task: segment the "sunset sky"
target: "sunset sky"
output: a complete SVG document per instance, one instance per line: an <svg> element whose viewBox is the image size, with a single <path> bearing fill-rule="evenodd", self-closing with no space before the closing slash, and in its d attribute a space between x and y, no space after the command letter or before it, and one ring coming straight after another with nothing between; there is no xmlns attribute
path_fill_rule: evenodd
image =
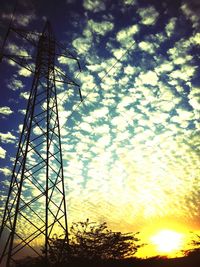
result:
<svg viewBox="0 0 200 267"><path fill-rule="evenodd" d="M33 0L19 0L14 19L13 25L24 29L41 32L47 17L51 23L57 39L79 58L82 69L81 74L72 61L59 57L58 61L63 70L69 74L80 85L84 101L80 103L78 92L72 86L66 87L58 85L59 113L61 127L64 168L69 223L89 219L93 221L102 222L106 221L111 229L126 232L141 232L139 237L148 244L156 233L164 229L173 230L183 235L183 245L187 242L191 231L196 232L200 231L200 76L200 4L199 0L80 0L39 1ZM22 125L32 78L30 72L4 59L0 64L0 212L2 213ZM14 0L1 0L0 17L0 41L1 45L6 33L14 6ZM9 51L23 55L29 53L18 41L14 42L11 36L6 45ZM157 248L151 245L141 249L139 255L144 257L159 254Z"/></svg>

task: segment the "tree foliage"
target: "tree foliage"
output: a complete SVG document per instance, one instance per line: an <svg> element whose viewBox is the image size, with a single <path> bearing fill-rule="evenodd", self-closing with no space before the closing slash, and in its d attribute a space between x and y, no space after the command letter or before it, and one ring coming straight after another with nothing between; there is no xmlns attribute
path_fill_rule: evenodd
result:
<svg viewBox="0 0 200 267"><path fill-rule="evenodd" d="M112 261L117 261L118 263L125 259L130 260L137 251L144 244L139 244L140 240L136 237L138 233L126 233L116 232L109 230L106 223L102 223L90 222L88 218L85 222L81 222L73 223L69 231L69 238L68 242L63 238L55 236L50 240L49 255L49 262L48 266L57 267L63 267L68 266L72 267L91 266L113 266ZM17 267L38 267L47 266L44 258L34 258L28 257L17 262Z"/></svg>
<svg viewBox="0 0 200 267"><path fill-rule="evenodd" d="M183 253L184 255L189 256L199 255L200 253L200 235L197 234L196 233L194 238L189 244L193 246L193 248L192 249L184 250Z"/></svg>
<svg viewBox="0 0 200 267"><path fill-rule="evenodd" d="M70 229L69 234L69 244L65 243L64 246L64 253L63 257L67 260L71 260L77 258L92 260L98 260L119 259L134 257L133 256L142 245L137 243L140 241L136 236L139 233L127 233L123 234L120 232L114 232L111 230L109 230L106 223L97 224L96 222L90 222L88 218L85 222L81 222L73 223ZM51 242L50 258L56 260L58 259L59 252L61 251L63 244L63 240L59 238L53 238Z"/></svg>
<svg viewBox="0 0 200 267"><path fill-rule="evenodd" d="M192 240L192 245L195 246L195 247L200 249L200 235L196 234L196 236L194 240Z"/></svg>

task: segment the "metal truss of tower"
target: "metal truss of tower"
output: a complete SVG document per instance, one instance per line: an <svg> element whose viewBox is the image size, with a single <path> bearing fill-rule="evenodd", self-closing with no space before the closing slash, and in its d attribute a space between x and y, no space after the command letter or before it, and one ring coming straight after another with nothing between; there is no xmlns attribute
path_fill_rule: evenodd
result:
<svg viewBox="0 0 200 267"><path fill-rule="evenodd" d="M54 36L49 22L47 22L36 43L33 33L28 33L22 30L10 29L20 36L37 47L37 52L35 58L35 69L29 64L27 58L16 55L3 54L6 58L11 59L17 63L33 72L33 80L24 122L14 166L4 213L0 231L0 266L4 266L8 267L15 264L16 260L24 256L43 256L48 263L49 252L51 248L51 238L62 235L63 242L68 242L67 221L67 217L64 182L60 127L58 113L58 104L56 86L57 82L79 86L55 66L55 59L58 55L74 60L78 63L77 59L68 52L64 51L64 47L59 45ZM62 259L62 249L61 249L59 258Z"/></svg>

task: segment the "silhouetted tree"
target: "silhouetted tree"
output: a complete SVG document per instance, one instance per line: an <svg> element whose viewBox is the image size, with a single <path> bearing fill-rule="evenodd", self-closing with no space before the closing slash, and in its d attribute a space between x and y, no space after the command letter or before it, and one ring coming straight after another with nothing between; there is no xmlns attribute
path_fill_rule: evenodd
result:
<svg viewBox="0 0 200 267"><path fill-rule="evenodd" d="M194 239L190 242L190 246L191 244L194 248L187 250L185 250L183 251L184 255L188 256L192 256L194 257L195 255L199 256L200 254L200 235L196 234L195 235Z"/></svg>
<svg viewBox="0 0 200 267"><path fill-rule="evenodd" d="M142 245L137 243L140 241L136 236L139 233L127 233L123 234L120 232L114 232L108 229L106 222L99 224L95 222L90 222L88 218L85 222L81 222L73 223L70 229L69 234L69 244L65 243L64 250L64 256L65 260L72 260L78 258L80 259L97 260L120 259L132 257ZM63 240L59 238L55 237L51 242L50 258L55 260L59 258L59 254L62 246L63 246Z"/></svg>
<svg viewBox="0 0 200 267"><path fill-rule="evenodd" d="M192 240L192 245L200 249L200 235L196 234L194 235L196 236L194 240Z"/></svg>
<svg viewBox="0 0 200 267"><path fill-rule="evenodd" d="M131 259L137 251L144 244L139 244L139 239L135 236L139 233L126 233L116 232L109 230L105 222L100 224L94 222L90 222L88 218L85 222L81 222L73 223L70 229L69 234L69 238L68 242L65 240L55 235L51 240L49 251L49 260L50 266L55 267L63 267L68 266L72 267L93 266L97 267L100 266L113 266L111 261L123 262L124 259ZM39 267L46 266L43 258L32 258L28 257L23 260L18 261L17 264L18 267ZM116 266L115 262L112 263ZM63 252L61 255L61 250Z"/></svg>

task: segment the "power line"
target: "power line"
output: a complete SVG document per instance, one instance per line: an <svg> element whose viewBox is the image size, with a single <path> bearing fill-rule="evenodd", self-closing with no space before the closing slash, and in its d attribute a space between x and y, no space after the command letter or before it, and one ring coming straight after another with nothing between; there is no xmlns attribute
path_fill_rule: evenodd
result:
<svg viewBox="0 0 200 267"><path fill-rule="evenodd" d="M116 59L116 61L114 63L108 70L100 80L101 83L105 78L111 71L116 65L118 63L119 63L121 59L125 56L134 45L135 43L135 42L134 40L131 44L125 51L121 56L120 58ZM68 117L66 122L61 126L61 130L64 126L68 121L74 113L79 107L83 102L85 102L90 94L93 93L96 87L96 85L92 87L91 91L87 93L85 97L83 97L83 100L77 104ZM62 104L63 100L62 102L59 104Z"/></svg>
<svg viewBox="0 0 200 267"><path fill-rule="evenodd" d="M3 40L2 47L1 45L0 57L0 61L1 59L3 54L3 50L9 34L10 30L11 27L14 20L15 15L18 3L18 0L16 0L14 6L12 14L11 12L10 20L7 31L6 32L5 36Z"/></svg>

